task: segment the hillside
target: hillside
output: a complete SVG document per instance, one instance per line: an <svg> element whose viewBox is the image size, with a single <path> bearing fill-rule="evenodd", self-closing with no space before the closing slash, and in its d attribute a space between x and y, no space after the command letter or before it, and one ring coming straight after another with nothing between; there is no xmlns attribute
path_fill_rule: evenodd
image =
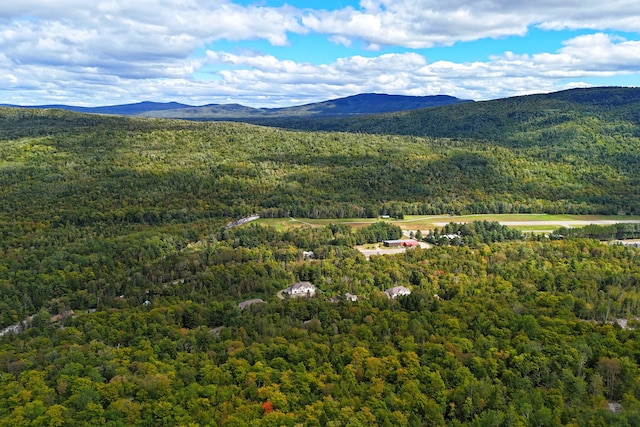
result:
<svg viewBox="0 0 640 427"><path fill-rule="evenodd" d="M42 306L51 294L26 291L36 282L61 286L53 295L65 295L69 288L66 279L58 283L54 273L81 254L109 266L103 281L122 284L129 276L128 269L171 252L207 235L233 219L253 214L268 217L346 218L426 214L514 213L637 214L640 210L640 148L637 125L624 117L634 115L633 101L596 114L564 109L544 112L547 121L527 120L535 125L496 139L440 138L352 133L291 131L239 123L204 123L77 114L58 110L0 109L0 249L5 254L0 264L0 278L9 307L2 310L4 326ZM461 114L507 104L511 115L525 115L553 102L543 97L526 98L446 107ZM25 292L30 296L30 302L18 303Z"/></svg>
<svg viewBox="0 0 640 427"><path fill-rule="evenodd" d="M640 88L605 87L601 88L573 89L554 93L522 96L495 100L451 105L440 108L358 117L348 119L334 118L307 120L303 118L256 122L262 124L305 130L338 131L454 138L489 139L495 142L518 144L522 136L531 139L524 134L545 130L555 130L564 131L563 127L580 126L582 120L590 118L599 120L604 123L612 122L634 126L640 125L640 116L638 106L640 102Z"/></svg>
<svg viewBox="0 0 640 427"><path fill-rule="evenodd" d="M199 123L82 115L51 110L0 110L0 132L3 167L1 177L4 212L46 213L55 207L64 216L77 217L82 195L86 192L88 202L106 206L93 215L124 216L126 211L154 212L152 216L176 215L187 207L197 217L220 217L259 213L265 216L347 217L374 216L379 213L408 214L541 212L560 213L636 213L640 211L640 151L638 118L640 89L593 89L473 103L379 116L360 116L345 120L314 121L332 128L343 127L351 133L310 133L227 123ZM26 202L25 194L38 194L37 202Z"/></svg>
<svg viewBox="0 0 640 427"><path fill-rule="evenodd" d="M341 223L314 227L302 220L289 230L250 223L233 229L224 226L232 219L256 213L264 217L374 217L379 214L513 212L639 213L640 206L638 109L631 91L609 99L607 108L587 97L565 101L566 93L446 107L412 113L415 118L439 112L452 137L285 130L233 122L197 122L80 114L68 111L0 108L0 427L27 425L359 426L640 425L640 249L568 235L559 241L530 236L487 222L441 228L440 234L460 232L465 241L366 259L353 245L400 237L397 225L377 222L355 230ZM318 289L314 298L278 298L277 293L298 281L309 281ZM400 285L411 293L391 300L383 291ZM618 227L586 229L618 236ZM482 108L488 114L486 127L479 127ZM467 116L473 127L454 120ZM395 121L404 114L378 118ZM508 125L493 120L510 117Z"/></svg>

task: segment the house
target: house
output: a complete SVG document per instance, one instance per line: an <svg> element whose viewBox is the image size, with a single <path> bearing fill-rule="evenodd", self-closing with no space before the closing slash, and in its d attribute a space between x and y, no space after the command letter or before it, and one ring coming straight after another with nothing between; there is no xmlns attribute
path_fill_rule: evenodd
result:
<svg viewBox="0 0 640 427"><path fill-rule="evenodd" d="M312 251L304 251L302 252L303 258L304 260L308 260L316 258L315 257L315 253Z"/></svg>
<svg viewBox="0 0 640 427"><path fill-rule="evenodd" d="M261 303L266 303L261 299L250 299L252 300L247 300L239 303L238 305L241 310L242 310L251 305Z"/></svg>
<svg viewBox="0 0 640 427"><path fill-rule="evenodd" d="M382 244L386 247L416 247L420 244L418 242L412 239L402 239L398 240L384 240Z"/></svg>
<svg viewBox="0 0 640 427"><path fill-rule="evenodd" d="M311 297L315 295L316 289L314 285L309 282L298 282L291 285L291 286L284 290L284 293L288 294L293 297L300 296L304 296Z"/></svg>
<svg viewBox="0 0 640 427"><path fill-rule="evenodd" d="M386 290L385 293L389 299L394 299L398 297L399 296L405 295L409 295L411 292L409 289L403 286L397 286Z"/></svg>

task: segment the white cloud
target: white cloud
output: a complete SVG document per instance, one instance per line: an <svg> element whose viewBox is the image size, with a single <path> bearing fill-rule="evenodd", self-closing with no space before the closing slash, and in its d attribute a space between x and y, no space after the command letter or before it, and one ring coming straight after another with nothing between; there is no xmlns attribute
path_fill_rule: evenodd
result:
<svg viewBox="0 0 640 427"><path fill-rule="evenodd" d="M467 98L484 99L523 93L558 90L568 83L584 86L583 79L639 72L640 68L640 41L615 38L604 30L638 31L640 27L640 2L625 0L582 0L519 2L508 0L447 0L361 0L358 8L348 7L334 11L253 5L243 7L228 0L55 0L0 1L0 102L37 103L60 101L79 104L102 104L150 100L201 103L233 101L255 106L288 105L365 92L400 93L418 95L444 93ZM599 32L567 40L559 51L526 56L505 52L482 62L458 63L451 61L429 62L417 52L377 54L373 51L389 46L415 49L484 38L524 35L533 25L546 29L592 29ZM217 52L215 41L265 40L273 46L288 46L292 34L308 34L323 35L335 43L349 47L367 46L371 55L351 55L321 64L283 59L275 54L247 51Z"/></svg>
<svg viewBox="0 0 640 427"><path fill-rule="evenodd" d="M590 71L605 72L637 72L640 68L640 41L628 41L619 37L613 37L602 33L594 34L577 37L566 42L560 53L566 57L572 58L572 63L565 65L569 66L578 63L580 67Z"/></svg>
<svg viewBox="0 0 640 427"><path fill-rule="evenodd" d="M586 85L582 80L594 77L632 73L640 68L640 41L631 41L598 33L567 40L557 52L532 55L518 55L508 52L485 61L462 63L447 61L428 63L424 57L416 53L390 54L369 57L359 56L346 57L327 64L301 63L255 52L233 53L208 51L204 58L194 63L178 62L182 68L173 71L174 77L160 79L137 76L104 74L99 68L86 66L75 69L43 67L37 64L29 64L6 74L0 82L5 89L21 87L24 93L12 92L14 98L5 98L2 102L33 103L33 99L45 99L49 102L68 101L69 93L74 93L74 103L91 105L129 102L148 99L160 101L178 100L194 104L236 102L254 106L283 106L317 101L367 92L419 95L447 94L478 100L538 92L545 92ZM211 77L192 78L193 69L199 69ZM7 55L0 55L0 68L7 67ZM170 74L171 68L164 68L165 76Z"/></svg>
<svg viewBox="0 0 640 427"><path fill-rule="evenodd" d="M640 3L633 0L611 0L604 2L597 0L568 0L561 2L554 0L521 2L510 0L494 0L476 1L450 0L446 2L435 0L361 0L359 9L349 8L332 11L323 10L317 11L309 10L302 20L304 25L316 32L331 35L333 39L342 44L350 43L354 40L361 40L365 45L380 46L402 46L410 48L427 48L440 45L451 45L455 42L520 35L524 35L531 26L538 26L544 29L575 29L614 30L636 32L640 29Z"/></svg>
<svg viewBox="0 0 640 427"><path fill-rule="evenodd" d="M209 52L209 64L214 66L224 64L234 67L217 72L221 79L215 83L221 88L236 88L238 94L250 96L252 92L261 92L267 95L296 96L313 101L365 92L397 93L415 95L449 94L465 98L483 99L564 89L571 80L571 87L586 86L580 79L631 73L640 69L640 42L626 40L600 33L568 39L558 52L533 55L518 55L508 52L484 62L457 63L450 61L439 61L429 64L424 57L415 53L389 54L369 57L357 56L341 58L330 64L316 65L279 60L272 56L241 56L225 53Z"/></svg>
<svg viewBox="0 0 640 427"><path fill-rule="evenodd" d="M241 7L228 1L200 2L193 0L167 0L160 2L148 0L117 0L89 2L77 0L22 0L18 2L1 2L0 7L0 51L18 65L33 64L65 68L90 66L115 75L127 77L170 77L180 73L184 76L197 65L188 60L199 47L216 40L243 40L257 38L265 39L274 45L286 45L288 32L304 32L296 17L296 12L293 8Z"/></svg>
<svg viewBox="0 0 640 427"><path fill-rule="evenodd" d="M492 63L496 64L511 65L517 64L523 74L532 75L566 77L579 75L583 77L606 76L621 74L636 73L640 68L640 41L629 41L622 38L601 33L584 35L565 41L562 48L556 53L544 53L532 55L515 55L509 52L497 57L492 57Z"/></svg>

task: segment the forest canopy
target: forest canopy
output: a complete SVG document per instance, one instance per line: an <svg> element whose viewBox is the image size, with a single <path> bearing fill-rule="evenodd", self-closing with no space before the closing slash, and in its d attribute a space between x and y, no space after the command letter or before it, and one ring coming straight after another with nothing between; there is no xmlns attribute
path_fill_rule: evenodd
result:
<svg viewBox="0 0 640 427"><path fill-rule="evenodd" d="M27 331L0 339L0 425L186 425L361 425L405 426L434 425L636 425L640 419L639 321L640 250L582 239L516 241L482 244L475 248L449 246L410 250L400 255L372 257L369 262L358 252L337 242L352 230L333 226L284 230L254 225L221 230L209 239L131 268L119 284L106 283L89 291L71 291L68 299L58 298L58 304L76 312L52 323L50 305L35 314ZM276 298L276 292L299 280L311 281L320 292L311 299ZM411 288L411 294L392 301L381 291L399 285ZM81 308L83 294L91 308L95 291L101 299L95 311ZM238 302L258 297L266 302L240 310ZM304 261L301 251L312 248L318 258ZM331 298L348 292L358 296L358 301Z"/></svg>
<svg viewBox="0 0 640 427"><path fill-rule="evenodd" d="M464 244L408 249L404 254L363 256L354 245L402 238L402 229L386 221L352 228L335 219L420 214L539 212L630 214L640 212L640 150L635 91L608 97L535 97L412 113L379 121L365 132L295 131L236 123L200 123L84 115L59 111L0 109L0 426L166 425L227 426L613 425L640 426L640 294L640 249L595 240L638 236L636 224L586 227L531 237L496 223L449 224L430 235L464 235ZM230 228L225 224L246 216L331 218L323 226L271 227L252 223ZM293 298L280 292L297 282L309 282L318 290L313 298ZM392 299L383 291L403 286L411 293ZM441 120L442 135L428 134L437 115ZM411 122L420 132L398 131Z"/></svg>
<svg viewBox="0 0 640 427"><path fill-rule="evenodd" d="M84 115L64 111L0 109L0 205L7 216L49 220L55 224L122 223L164 224L203 218L232 218L255 214L265 217L305 217L322 218L375 217L379 215L499 213L516 213L633 214L639 212L640 131L626 111L567 109L534 97L527 102L471 103L425 111L431 114L450 114L447 120L461 125L467 120L456 116L464 112L488 117L508 114L499 127L492 122L473 126L475 134L468 135L451 131L449 135L399 136L380 134L290 131L235 123L198 123ZM445 117L424 119L416 112L403 116L403 123L445 123Z"/></svg>

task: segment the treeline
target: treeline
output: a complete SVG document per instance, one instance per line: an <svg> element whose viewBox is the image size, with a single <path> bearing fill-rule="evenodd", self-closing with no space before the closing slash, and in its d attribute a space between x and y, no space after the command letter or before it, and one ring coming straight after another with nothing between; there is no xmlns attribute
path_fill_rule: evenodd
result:
<svg viewBox="0 0 640 427"><path fill-rule="evenodd" d="M538 213L582 215L592 214L603 215L615 215L626 209L631 213L637 213L635 202L625 204L623 209L618 204L608 203L596 205L584 202L577 203L570 200L549 201L545 200L534 200L525 202L500 200L482 201L449 201L440 197L433 197L429 201L417 202L411 202L399 201L391 203L364 203L358 206L351 203L347 205L335 204L311 204L307 205L287 204L277 208L269 208L260 210L260 216L264 218L285 218L289 217L312 218L373 218L385 215L402 220L405 215L468 215L489 213L498 214L515 214ZM228 214L243 215L250 211L247 209L239 211L232 208L226 208L223 213Z"/></svg>
<svg viewBox="0 0 640 427"><path fill-rule="evenodd" d="M358 252L338 242L345 235L359 233L339 225L278 230L253 224L232 229L219 228L206 239L142 256L141 267L126 269L131 278L112 298L102 295L94 313L75 309L76 314L54 324L49 320L61 299L40 309L27 332L0 338L0 426L31 425L286 425L418 426L423 425L637 425L640 420L640 350L636 316L640 315L638 249L583 239L484 243L475 248L447 246L413 250L394 256L374 256L368 261ZM317 298L279 300L274 294L297 280L310 280L319 289ZM381 291L399 285L411 288L411 295L390 301ZM237 303L250 298L262 298L266 303L239 310ZM330 298L348 292L358 295L360 300L332 302ZM304 260L301 252L310 248L320 254L316 260ZM158 249L170 241L155 242ZM616 413L607 409L615 402Z"/></svg>
<svg viewBox="0 0 640 427"><path fill-rule="evenodd" d="M350 227L340 224L330 224L328 227L336 237L333 241L335 244L349 246L361 245L367 243L372 243L381 242L385 240L401 239L402 235L402 228L396 225L382 221L377 222L365 227L359 228L354 230Z"/></svg>
<svg viewBox="0 0 640 427"><path fill-rule="evenodd" d="M524 234L519 230L503 225L496 221L484 221L474 221L467 223L458 223L452 222L440 228L436 228L427 234L425 241L438 245L464 245L472 247L477 247L482 244L514 240L523 240Z"/></svg>
<svg viewBox="0 0 640 427"><path fill-rule="evenodd" d="M551 233L550 237L555 239L564 238L588 238L602 240L615 240L636 239L640 239L640 224L634 223L617 223L619 224L605 225L592 224L578 228L572 228L562 227Z"/></svg>

